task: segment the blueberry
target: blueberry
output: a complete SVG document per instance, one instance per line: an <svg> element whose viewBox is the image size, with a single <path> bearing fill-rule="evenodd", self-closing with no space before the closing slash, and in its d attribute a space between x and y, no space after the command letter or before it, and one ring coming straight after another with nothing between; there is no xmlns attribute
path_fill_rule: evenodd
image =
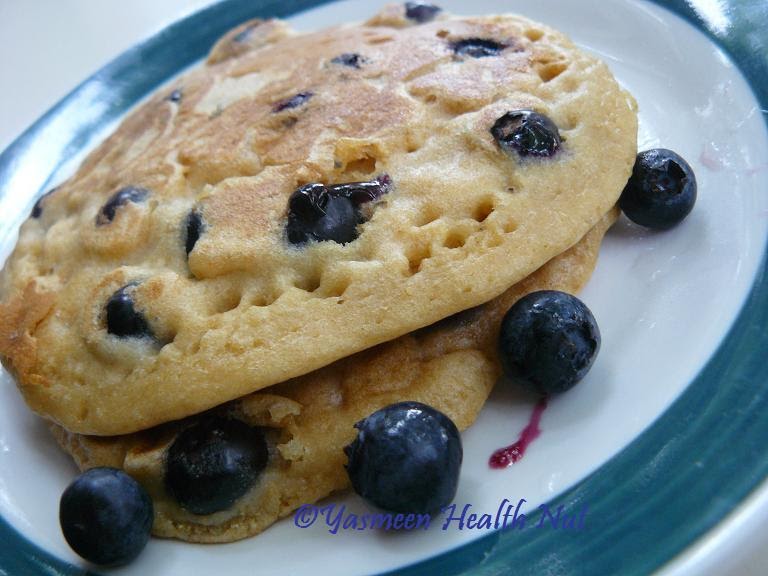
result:
<svg viewBox="0 0 768 576"><path fill-rule="evenodd" d="M340 55L335 57L331 61L332 63L358 69L364 64L368 61L365 57L359 54L355 53L344 53Z"/></svg>
<svg viewBox="0 0 768 576"><path fill-rule="evenodd" d="M670 228L682 221L691 211L697 198L697 184L693 170L685 160L673 151L666 149L650 149L637 155L632 174L620 197L619 205L630 220L645 227L662 230Z"/></svg>
<svg viewBox="0 0 768 576"><path fill-rule="evenodd" d="M129 202L136 203L144 201L149 194L148 190L144 188L132 186L128 186L119 190L109 198L102 207L97 215L96 224L100 226L112 222L116 214L118 208Z"/></svg>
<svg viewBox="0 0 768 576"><path fill-rule="evenodd" d="M310 91L304 91L296 94L288 98L275 103L272 108L272 113L277 113L287 109L293 109L302 106L314 96L314 93Z"/></svg>
<svg viewBox="0 0 768 576"><path fill-rule="evenodd" d="M451 48L454 52L456 56L463 57L479 58L486 57L496 56L508 46L490 39L476 38L469 38L456 41L451 43Z"/></svg>
<svg viewBox="0 0 768 576"><path fill-rule="evenodd" d="M365 203L376 200L390 191L391 185L391 180L389 174L382 174L372 181L362 182L355 182L335 185L330 188L332 194L341 195L351 200L354 206L358 207Z"/></svg>
<svg viewBox="0 0 768 576"><path fill-rule="evenodd" d="M46 195L43 195L36 201L31 212L31 217L37 219L42 215L42 201Z"/></svg>
<svg viewBox="0 0 768 576"><path fill-rule="evenodd" d="M33 218L37 219L42 215L43 209L43 204L45 199L55 192L57 188L53 188L45 193L39 198L37 200L34 205L30 215Z"/></svg>
<svg viewBox="0 0 768 576"><path fill-rule="evenodd" d="M131 294L138 283L129 283L118 290L112 295L106 305L106 321L108 333L121 337L153 337L152 332L144 316L135 309Z"/></svg>
<svg viewBox="0 0 768 576"><path fill-rule="evenodd" d="M531 293L520 299L511 307L502 320L499 342L499 354L504 373L512 380L526 388L544 395L568 390L581 380L590 369L599 351L601 339L596 321L589 309L576 297L560 291L545 290Z"/></svg>
<svg viewBox="0 0 768 576"><path fill-rule="evenodd" d="M350 199L340 196L329 196L324 216L317 220L311 228L310 236L317 240L330 240L342 244L350 242L357 238L357 232L356 227L360 220L359 215Z"/></svg>
<svg viewBox="0 0 768 576"><path fill-rule="evenodd" d="M343 244L353 241L357 236L356 226L359 222L359 216L353 204L349 199L342 196L331 196L326 187L321 184L310 184L300 188L293 193L289 201L289 212L287 228L288 240L293 244L302 244L310 240L322 241L330 240Z"/></svg>
<svg viewBox="0 0 768 576"><path fill-rule="evenodd" d="M152 501L143 487L120 469L101 467L91 469L78 476L63 493L60 502L59 516L61 528L66 541L75 552L90 562L100 565L121 565L130 562L143 550L149 539L154 517Z"/></svg>
<svg viewBox="0 0 768 576"><path fill-rule="evenodd" d="M166 488L182 508L194 514L205 515L227 509L250 489L267 464L268 456L267 444L261 430L249 426L240 420L217 417L209 417L183 430L168 449L165 477Z"/></svg>
<svg viewBox="0 0 768 576"><path fill-rule="evenodd" d="M182 101L183 93L181 89L174 89L171 93L167 98L167 100L174 103L178 103Z"/></svg>
<svg viewBox="0 0 768 576"><path fill-rule="evenodd" d="M185 248L187 256L193 250L202 233L204 232L206 227L203 219L201 213L194 209L188 214L188 215L185 221Z"/></svg>
<svg viewBox="0 0 768 576"><path fill-rule="evenodd" d="M317 183L310 183L299 188L293 193L289 199L289 212L302 220L307 220L325 215L325 207L328 201L328 190L323 184Z"/></svg>
<svg viewBox="0 0 768 576"><path fill-rule="evenodd" d="M407 18L420 24L428 22L434 19L442 10L439 6L424 2L405 2L405 14Z"/></svg>
<svg viewBox="0 0 768 576"><path fill-rule="evenodd" d="M362 204L373 201L389 191L391 184L389 176L385 174L370 182L356 182L328 186L318 183L311 183L298 188L289 199L287 230L288 241L293 244L303 244L311 240L318 241L331 240L344 245L358 237L357 225L365 221L359 209Z"/></svg>
<svg viewBox="0 0 768 576"><path fill-rule="evenodd" d="M440 411L419 402L401 402L381 409L354 425L358 430L357 438L344 450L348 457L347 472L355 491L366 500L387 511L407 513L433 513L448 505L455 497L463 454L460 434L454 423Z"/></svg>
<svg viewBox="0 0 768 576"><path fill-rule="evenodd" d="M520 156L533 156L548 157L554 155L560 147L561 139L558 129L554 122L545 115L529 110L519 110L506 113L496 121L491 129L491 133L500 147L508 153L516 152Z"/></svg>

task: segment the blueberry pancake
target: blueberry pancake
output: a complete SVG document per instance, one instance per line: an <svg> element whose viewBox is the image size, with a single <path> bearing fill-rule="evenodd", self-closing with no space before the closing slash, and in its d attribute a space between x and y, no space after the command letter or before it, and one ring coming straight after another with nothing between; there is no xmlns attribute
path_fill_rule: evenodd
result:
<svg viewBox="0 0 768 576"><path fill-rule="evenodd" d="M461 430L467 428L476 418L501 370L497 358L496 345L501 317L514 302L527 293L543 289L557 289L574 293L588 280L594 266L602 236L617 214L611 212L580 242L490 302L384 344L343 359L314 372L252 394L207 413L129 435L113 437L82 436L53 425L55 437L82 469L100 466L121 467L145 486L155 503L155 535L199 542L226 542L256 534L304 503L314 502L349 485L343 448L355 438L355 423L380 408L406 399L427 403L448 415ZM207 461L222 461L221 451L228 451L229 460L240 459L251 464L235 471L229 484L218 475L216 487L196 484L183 474L184 454L205 445Z"/></svg>
<svg viewBox="0 0 768 576"><path fill-rule="evenodd" d="M227 34L214 47L206 63L153 95L86 159L74 176L37 202L0 279L0 356L33 410L74 432L96 435L124 434L185 417L316 369L488 301L576 243L614 205L630 173L636 153L635 101L619 87L605 64L579 50L559 32L517 16L455 18L410 7L389 8L368 23L297 35L277 21L252 21Z"/></svg>

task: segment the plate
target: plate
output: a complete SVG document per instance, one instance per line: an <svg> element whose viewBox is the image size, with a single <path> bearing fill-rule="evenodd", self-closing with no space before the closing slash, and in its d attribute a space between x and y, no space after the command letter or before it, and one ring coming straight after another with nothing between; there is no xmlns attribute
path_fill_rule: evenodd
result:
<svg viewBox="0 0 768 576"><path fill-rule="evenodd" d="M488 469L487 458L494 449L514 440L528 418L534 401L512 391L496 390L477 423L464 434L465 458L456 504L474 512L495 514L502 501L521 502L529 518L526 529L489 532L451 526L401 534L341 531L333 535L322 523L300 530L290 517L256 538L214 547L153 540L137 562L119 572L127 574L253 574L256 567L266 573L365 574L392 571L403 574L462 574L517 573L647 573L660 567L725 518L768 474L768 399L762 385L768 378L765 356L768 301L765 260L768 224L768 136L763 116L768 102L767 36L757 26L768 14L768 7L756 1L713 1L570 0L476 0L470 4L448 0L441 4L454 13L516 12L555 26L604 59L640 103L640 149L665 145L689 159L699 177L699 203L685 223L666 233L648 233L622 220L608 235L594 277L581 295L596 315L603 334L603 350L588 378L571 392L552 401L542 420L543 433L523 460L503 472ZM125 112L158 86L203 56L217 36L244 19L259 16L290 16L298 28L309 29L368 16L377 10L379 2L346 2L226 0L179 21L129 51L92 76L30 128L0 156L0 259L11 250L19 223L26 217L36 196L65 177ZM10 574L80 574L85 569L62 540L57 522L58 497L76 470L50 439L43 423L27 412L7 374L3 374L0 396L0 569ZM583 529L566 530L541 522L536 509L545 502L552 511L584 515ZM351 494L327 501L351 512L365 512L365 505Z"/></svg>

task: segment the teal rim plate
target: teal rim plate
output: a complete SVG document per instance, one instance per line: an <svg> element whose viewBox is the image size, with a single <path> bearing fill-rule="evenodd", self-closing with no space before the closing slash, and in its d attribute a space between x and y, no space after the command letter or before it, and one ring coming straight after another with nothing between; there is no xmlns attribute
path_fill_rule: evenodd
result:
<svg viewBox="0 0 768 576"><path fill-rule="evenodd" d="M763 383L768 382L768 277L766 273L766 238L762 236L752 287L720 344L680 395L640 434L590 474L549 501L550 510L561 506L573 510L588 506L591 517L608 519L575 538L551 530L495 531L386 574L418 575L545 574L645 574L659 569L719 523L768 477L768 394ZM6 242L16 232L8 217L11 209L28 211L36 197L53 184L61 167L92 144L92 139L154 89L203 57L217 38L242 21L256 17L288 17L331 2L320 0L225 0L180 20L128 51L91 76L29 128L0 155L0 215L0 241ZM768 113L768 5L762 0L665 0L652 3L690 23L734 63L750 87L764 123ZM21 535L7 519L0 517L0 574L82 575L92 573L52 555ZM717 162L703 154L701 162Z"/></svg>

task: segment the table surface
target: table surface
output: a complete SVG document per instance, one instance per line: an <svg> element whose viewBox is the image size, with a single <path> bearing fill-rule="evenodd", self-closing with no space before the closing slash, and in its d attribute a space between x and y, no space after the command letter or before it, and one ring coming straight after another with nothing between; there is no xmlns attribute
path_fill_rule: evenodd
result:
<svg viewBox="0 0 768 576"><path fill-rule="evenodd" d="M152 35L170 23L213 2L209 0L134 0L127 2L120 0L0 0L0 76L3 88L0 92L0 150L4 149L31 124L85 78L138 41ZM731 574L760 576L768 572L768 539L763 529L768 522L768 481L722 523L663 569L660 576L710 576Z"/></svg>

